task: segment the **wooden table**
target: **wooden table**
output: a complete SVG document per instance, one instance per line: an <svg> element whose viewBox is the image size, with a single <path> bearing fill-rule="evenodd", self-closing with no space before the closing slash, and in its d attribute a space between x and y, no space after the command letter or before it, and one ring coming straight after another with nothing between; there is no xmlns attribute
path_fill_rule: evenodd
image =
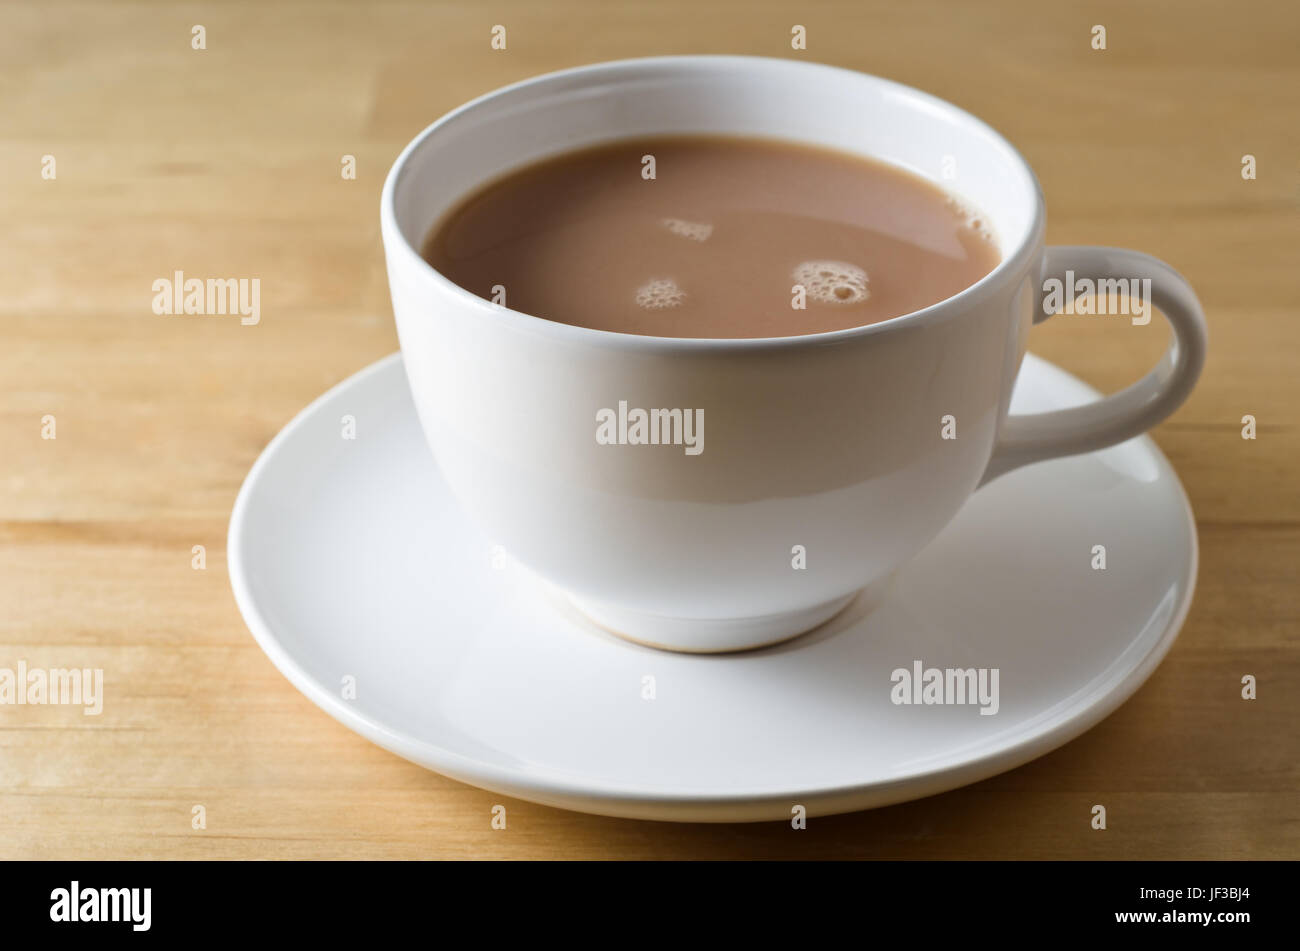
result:
<svg viewBox="0 0 1300 951"><path fill-rule="evenodd" d="M1297 499L1300 198L1300 8L1284 2L1141 4L814 2L464 3L112 4L50 2L0 11L0 315L0 665L103 667L107 682L102 716L63 706L0 706L0 857L70 858L425 857L1299 857L1300 503ZM431 774L371 745L318 710L276 671L248 634L231 596L223 543L240 480L277 429L321 391L396 348L378 230L378 192L392 158L431 119L483 91L548 70L589 62L671 52L731 52L807 58L860 69L927 89L984 117L1018 146L1037 170L1049 202L1050 242L1131 245L1168 260L1196 286L1211 321L1211 356L1196 395L1154 436L1183 478L1198 518L1203 560L1194 606L1172 654L1133 699L1090 733L1024 768L943 796L864 814L813 820L803 833L782 824L701 827L595 818L509 800L508 831L489 828L494 795ZM1058 319L1032 332L1031 348L1106 391L1128 384L1152 364L1166 341L1162 324ZM261 323L154 315L152 281L174 273L261 277ZM1108 806L1108 830L1090 829L1092 804ZM792 25L807 27L807 52L790 49ZM507 25L507 50L490 49L490 29ZM1244 674L1258 678L1258 700L1240 699ZM1240 438L1245 414L1257 417L1258 439ZM1107 49L1092 49L1093 25L1106 26ZM1256 156L1257 179L1242 179L1244 154ZM341 177L343 155L356 156L356 180ZM205 26L206 50L192 49L193 25ZM192 829L193 806L204 805L207 829ZM193 546L206 546L206 569L192 568ZM43 417L54 416L57 439L42 439Z"/></svg>

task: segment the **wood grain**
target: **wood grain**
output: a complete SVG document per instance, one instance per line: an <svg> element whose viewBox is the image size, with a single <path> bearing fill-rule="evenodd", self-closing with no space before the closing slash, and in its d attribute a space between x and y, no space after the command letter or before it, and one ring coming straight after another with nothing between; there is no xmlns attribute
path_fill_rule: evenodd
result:
<svg viewBox="0 0 1300 951"><path fill-rule="evenodd" d="M65 707L0 707L0 858L533 857L1299 858L1300 502L1297 498L1300 197L1300 8L1286 2L1188 3L739 2L577 3L68 3L0 7L0 665L102 666L108 695L99 718ZM433 775L367 743L314 707L275 671L245 629L231 596L223 553L227 519L243 475L278 428L321 391L396 348L377 225L381 179L401 146L432 119L476 94L540 72L598 60L675 52L731 52L804 57L893 77L970 108L1009 137L1037 169L1049 204L1049 241L1133 246L1168 260L1196 286L1212 324L1209 365L1193 399L1153 435L1183 478L1199 521L1203 557L1197 596L1179 642L1146 687L1092 732L1032 764L961 791L874 812L814 821L801 833L782 825L697 827L596 818L510 801L508 831L491 831L489 809L501 798ZM1107 391L1126 385L1150 366L1165 342L1160 324L1057 319L1034 331L1030 348ZM168 319L151 313L152 281L175 271L262 278L261 324L245 328L232 318ZM1089 808L1100 801L1110 813L1106 832L1089 829ZM508 26L507 51L488 48L492 24ZM808 51L790 50L791 25L808 27ZM1258 677L1259 699L1240 700L1240 677ZM1107 26L1107 50L1090 49L1091 25ZM1258 417L1258 439L1240 438L1242 415ZM206 26L207 50L191 50L191 25ZM357 156L357 180L340 178L342 155ZM206 545L207 570L191 569L191 546ZM1241 179L1243 154L1256 155L1258 179ZM57 440L40 438L44 415L57 417ZM207 830L191 829L193 805L206 806ZM45 154L56 156L57 179L40 177Z"/></svg>

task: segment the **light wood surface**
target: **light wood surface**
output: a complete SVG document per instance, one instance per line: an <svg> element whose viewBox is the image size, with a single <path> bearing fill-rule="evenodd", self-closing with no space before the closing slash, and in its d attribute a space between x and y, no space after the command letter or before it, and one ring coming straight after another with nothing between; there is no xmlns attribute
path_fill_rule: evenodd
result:
<svg viewBox="0 0 1300 951"><path fill-rule="evenodd" d="M475 857L861 857L1056 858L1299 857L1300 507L1297 491L1300 324L1300 8L1290 3L806 2L45 4L0 7L0 666L103 667L107 684L101 717L60 706L0 706L0 858ZM782 825L697 827L595 818L509 800L508 830L492 831L489 810L501 797L444 779L374 747L321 712L279 675L248 634L232 599L223 550L230 508L246 471L277 430L321 391L396 348L377 227L381 180L399 149L430 120L477 94L547 70L613 58L682 52L731 52L808 58L896 78L967 107L1011 138L1038 171L1048 201L1050 242L1132 246L1170 261L1196 286L1211 322L1211 357L1196 394L1154 437L1183 478L1197 517L1203 556L1194 607L1172 654L1132 700L1087 735L1025 767L960 791L875 812L813 820L805 832ZM1165 343L1163 324L1057 318L1032 333L1030 348L1106 391L1124 386L1149 369ZM192 276L260 276L262 322L154 316L151 283L179 269ZM790 50L792 25L807 26L808 51ZM1092 804L1108 807L1108 830L1090 829ZM492 51L488 31L506 24L507 50ZM1258 700L1239 698L1244 674L1258 678ZM1090 48L1092 25L1107 27L1107 50ZM1258 439L1240 438L1244 414L1258 418ZM344 154L357 156L357 180L340 177ZM207 569L191 569L192 546L206 545ZM1242 180L1244 154L1256 155L1258 179ZM206 50L191 49L192 25L206 26ZM207 829L191 829L193 805L206 807ZM57 179L41 179L42 156L55 156ZM43 416L56 417L57 439L41 439Z"/></svg>

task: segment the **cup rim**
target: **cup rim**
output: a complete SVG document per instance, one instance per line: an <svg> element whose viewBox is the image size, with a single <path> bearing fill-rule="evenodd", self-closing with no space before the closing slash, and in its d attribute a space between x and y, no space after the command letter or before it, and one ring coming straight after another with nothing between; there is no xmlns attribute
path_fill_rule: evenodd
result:
<svg viewBox="0 0 1300 951"><path fill-rule="evenodd" d="M387 251L442 291L479 310L485 318L578 343L660 351L764 350L817 347L887 332L906 326L931 324L944 319L1020 271L1045 234L1045 204L1040 183L1026 159L998 130L969 112L933 94L884 77L830 64L773 57L723 54L688 54L629 58L601 62L544 73L491 90L442 115L413 138L398 155L387 174L381 195L381 234ZM702 338L653 336L579 326L530 314L488 301L456 284L427 262L397 225L396 190L412 156L433 136L458 117L531 85L581 77L595 80L610 73L647 66L698 65L704 64L795 68L870 80L934 109L945 112L985 133L1008 153L1033 190L1031 222L1018 241L989 273L954 295L920 309L869 324L818 333L770 337Z"/></svg>

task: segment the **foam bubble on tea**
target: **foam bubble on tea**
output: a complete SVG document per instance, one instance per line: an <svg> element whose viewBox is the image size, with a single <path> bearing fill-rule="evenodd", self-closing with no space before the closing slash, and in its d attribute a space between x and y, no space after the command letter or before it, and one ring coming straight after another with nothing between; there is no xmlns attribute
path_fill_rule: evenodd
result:
<svg viewBox="0 0 1300 951"><path fill-rule="evenodd" d="M959 293L991 272L1001 259L987 219L960 198L909 172L863 156L778 140L709 136L642 137L561 154L512 171L463 198L433 226L422 250L426 261L462 288L491 300L493 286L505 285L511 309L538 317L594 329L666 337L723 338L782 337L848 329L912 313ZM644 155L655 156L656 177L642 177Z"/></svg>
<svg viewBox="0 0 1300 951"><path fill-rule="evenodd" d="M706 241L712 232L712 226L707 224L688 221L677 218L664 218L662 224L672 233L696 241Z"/></svg>
<svg viewBox="0 0 1300 951"><path fill-rule="evenodd" d="M871 295L868 287L869 279L865 270L852 264L836 261L811 261L802 263L795 268L792 275L795 282L804 287L808 296L815 301L832 304L856 304L864 301Z"/></svg>
<svg viewBox="0 0 1300 951"><path fill-rule="evenodd" d="M672 279L654 279L645 284L636 291L636 301L639 306L651 310L656 310L679 306L683 302L685 295Z"/></svg>

